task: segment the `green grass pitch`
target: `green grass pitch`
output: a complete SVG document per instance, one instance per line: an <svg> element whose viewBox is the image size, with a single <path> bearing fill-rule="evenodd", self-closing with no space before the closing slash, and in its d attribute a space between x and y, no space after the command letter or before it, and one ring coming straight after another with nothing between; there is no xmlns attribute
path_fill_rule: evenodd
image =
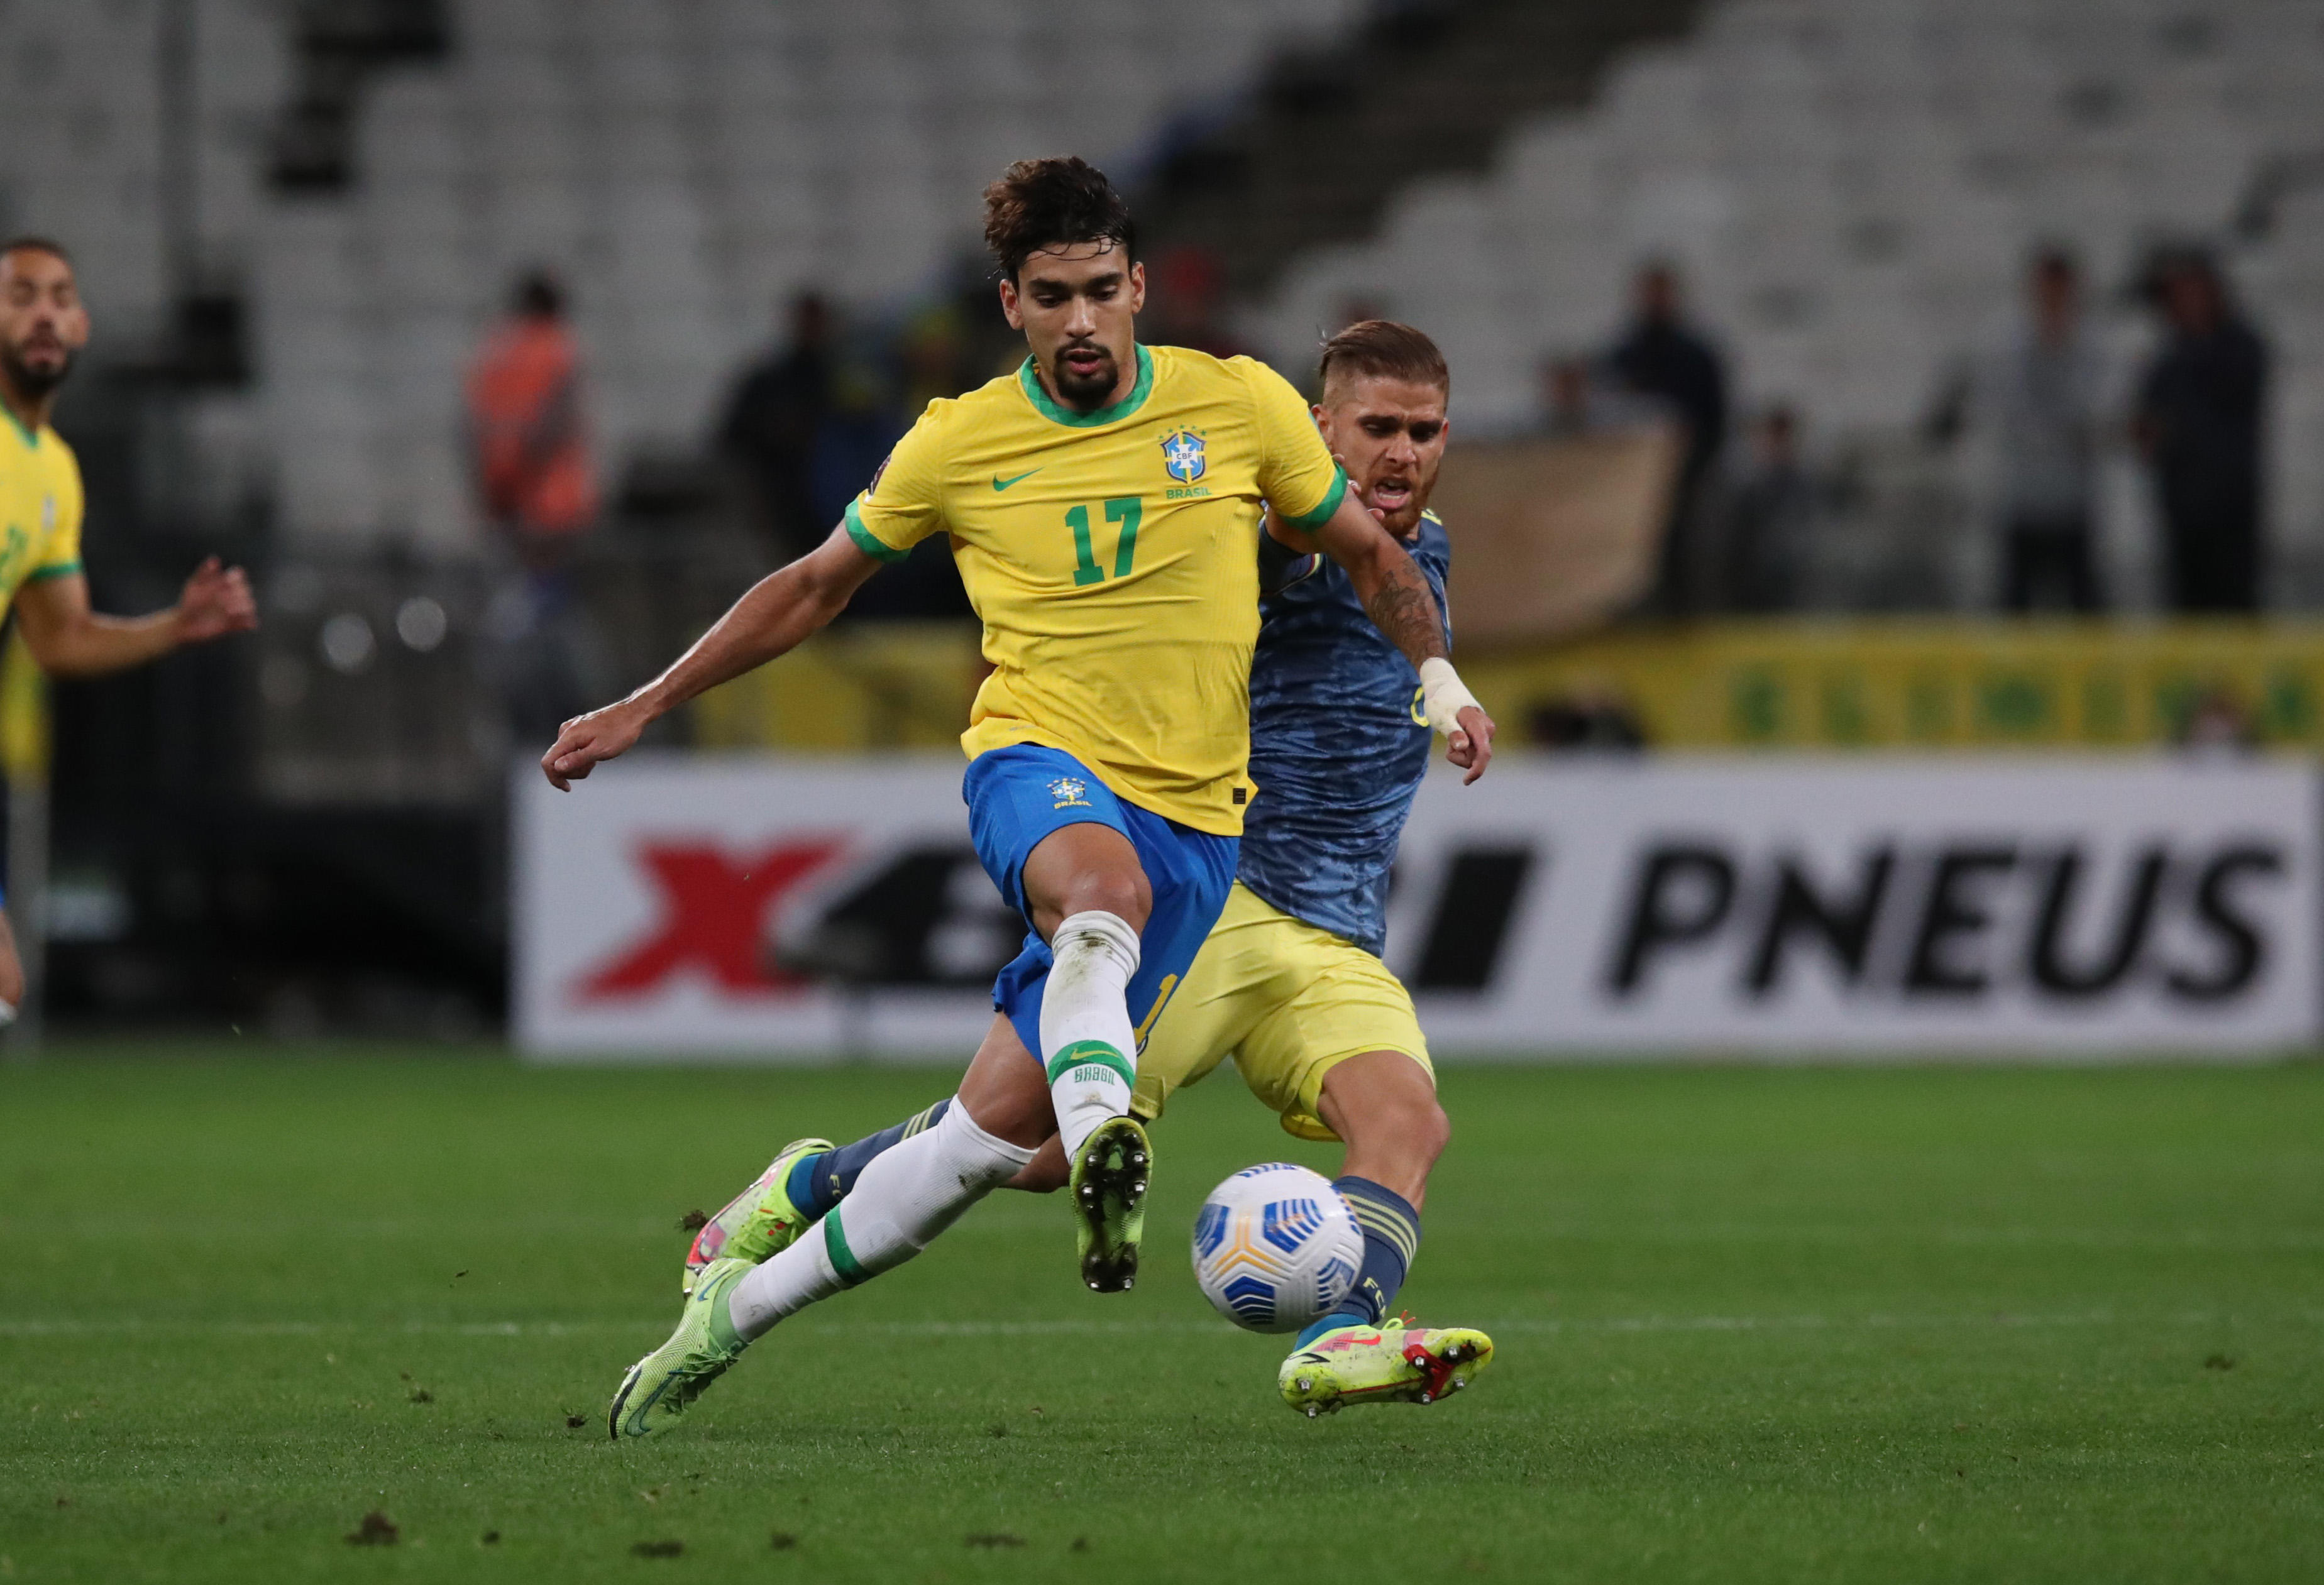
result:
<svg viewBox="0 0 2324 1585"><path fill-rule="evenodd" d="M1200 1196L1231 1169L1277 1156L1333 1168L1334 1153L1287 1140L1229 1074L1185 1095L1163 1124L1147 1281L1118 1298L1080 1290L1061 1201L996 1195L914 1265L779 1328L666 1436L612 1446L602 1418L616 1378L676 1318L683 1212L714 1208L796 1132L853 1137L943 1094L952 1075L934 1071L549 1071L385 1051L157 1056L72 1048L0 1075L0 1578L11 1580L2257 1580L2324 1578L2324 1069L1450 1069L1443 1088L1456 1126L1406 1302L1423 1316L1489 1327L1501 1357L1471 1393L1433 1408L1375 1407L1308 1424L1271 1397L1279 1345L1212 1319L1187 1271L1186 1232ZM394 1525L392 1544L350 1543L373 1511Z"/></svg>

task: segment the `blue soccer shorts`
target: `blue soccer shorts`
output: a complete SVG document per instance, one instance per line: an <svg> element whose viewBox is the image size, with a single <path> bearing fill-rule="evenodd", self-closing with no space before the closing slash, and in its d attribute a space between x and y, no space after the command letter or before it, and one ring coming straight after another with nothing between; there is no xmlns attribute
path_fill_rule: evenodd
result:
<svg viewBox="0 0 2324 1585"><path fill-rule="evenodd" d="M1240 838L1202 833L1118 798L1074 757L1048 747L1019 744L989 751L972 760L963 782L973 842L982 864L1004 898L1029 924L1023 949L998 975L992 991L995 1009L1008 1018L1028 1052L1040 1058L1039 1017L1047 977L1054 960L1049 946L1030 930L1031 912L1022 893L1021 871L1033 848L1054 832L1075 824L1102 824L1122 834L1133 845L1152 892L1152 909L1141 934L1140 966L1128 986L1127 1001L1140 1046L1172 992L1183 981L1228 897L1236 871Z"/></svg>

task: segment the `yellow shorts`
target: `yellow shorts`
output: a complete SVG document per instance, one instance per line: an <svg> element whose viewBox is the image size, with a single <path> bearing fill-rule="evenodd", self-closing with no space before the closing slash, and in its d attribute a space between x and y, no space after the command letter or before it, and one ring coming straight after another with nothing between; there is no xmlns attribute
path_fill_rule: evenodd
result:
<svg viewBox="0 0 2324 1585"><path fill-rule="evenodd" d="M1434 1073L1408 991L1378 958L1364 950L1274 908L1238 881L1184 981L1163 1007L1140 1050L1133 1108L1140 1117L1158 1118L1175 1089L1198 1082L1230 1055L1253 1093L1279 1114L1284 1129L1299 1138L1323 1141L1337 1138L1316 1112L1324 1074L1342 1060L1377 1049L1403 1052Z"/></svg>

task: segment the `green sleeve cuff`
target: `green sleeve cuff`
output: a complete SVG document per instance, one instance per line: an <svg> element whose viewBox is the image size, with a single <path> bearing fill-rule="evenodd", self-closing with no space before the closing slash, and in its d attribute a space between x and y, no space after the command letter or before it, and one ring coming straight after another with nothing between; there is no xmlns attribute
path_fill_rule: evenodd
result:
<svg viewBox="0 0 2324 1585"><path fill-rule="evenodd" d="M1284 521L1297 529L1307 530L1320 527L1334 514L1342 502L1350 482L1343 470L1335 465L1333 481L1320 503L1305 513L1296 515L1283 513Z"/></svg>
<svg viewBox="0 0 2324 1585"><path fill-rule="evenodd" d="M54 565L37 568L28 575L26 581L37 581L55 577L81 575L84 570L83 565L78 559L69 563Z"/></svg>
<svg viewBox="0 0 2324 1585"><path fill-rule="evenodd" d="M895 564L907 558L910 551L889 545L873 535L862 523L860 512L860 500L849 502L844 515L844 524L853 542L868 556L885 564Z"/></svg>

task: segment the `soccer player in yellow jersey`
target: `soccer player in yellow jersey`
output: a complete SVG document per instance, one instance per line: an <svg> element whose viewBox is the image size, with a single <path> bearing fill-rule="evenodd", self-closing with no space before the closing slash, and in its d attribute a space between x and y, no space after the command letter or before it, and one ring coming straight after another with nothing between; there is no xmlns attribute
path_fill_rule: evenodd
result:
<svg viewBox="0 0 2324 1585"><path fill-rule="evenodd" d="M1361 1262L1340 1304L1303 1330L1276 1378L1284 1401L1313 1416L1353 1404L1435 1401L1471 1384L1493 1359L1492 1340L1475 1328L1410 1324L1395 1318L1396 1302L1419 1248L1428 1178L1451 1134L1411 997L1382 962L1389 880L1403 825L1429 765L1432 737L1414 667L1367 620L1346 577L1286 530L1261 541L1262 626L1251 673L1251 768L1261 788L1240 842L1238 879L1217 924L1139 1050L1135 1113L1157 1120L1175 1090L1198 1082L1231 1055L1248 1086L1297 1137L1345 1142L1344 1166L1333 1184L1363 1230ZM1410 326L1374 319L1345 327L1322 348L1317 425L1369 509L1403 543L1443 603L1452 547L1444 524L1427 508L1446 450L1451 371L1431 338ZM910 1120L837 1148L795 1152L781 1185L755 1185L702 1227L687 1258L693 1271L718 1254L772 1255L788 1235L839 1208L878 1156L941 1120L950 1103L942 1101ZM1010 1187L1048 1193L1065 1185L1065 1163L1054 1138Z"/></svg>
<svg viewBox="0 0 2324 1585"><path fill-rule="evenodd" d="M649 720L787 650L830 619L872 573L936 531L949 534L993 665L964 736L971 832L987 872L1032 927L1024 951L995 982L996 1019L941 1120L876 1160L818 1233L757 1267L740 1256L710 1260L696 1276L678 1330L625 1378L609 1416L615 1434L645 1433L652 1407L680 1408L782 1316L908 1259L977 1199L1022 1169L1052 1134L1062 1136L1085 1280L1100 1292L1127 1288L1134 1277L1151 1153L1131 1107L1138 1040L1190 965L1231 885L1241 816L1250 804L1248 676L1258 626L1256 545L1265 509L1305 530L1350 577L1371 619L1422 671L1456 762L1480 771L1490 751L1490 723L1451 671L1436 602L1404 549L1356 500L1293 389L1259 364L1137 344L1133 323L1145 292L1129 212L1102 174L1075 158L1019 162L986 191L986 235L1000 265L1001 306L1032 354L1020 371L954 401L933 402L822 548L761 583L668 671L629 698L567 723L541 763L559 788L633 744Z"/></svg>
<svg viewBox="0 0 2324 1585"><path fill-rule="evenodd" d="M0 401L8 421L0 427L0 613L13 608L29 651L47 674L70 677L95 676L143 664L181 646L255 626L254 603L243 571L208 559L189 577L176 606L137 619L115 618L93 613L79 552L84 490L75 455L48 423L56 393L89 335L89 317L78 293L73 267L60 244L26 236L0 246ZM0 1024L13 1021L24 992L23 971L5 920L0 917Z"/></svg>

